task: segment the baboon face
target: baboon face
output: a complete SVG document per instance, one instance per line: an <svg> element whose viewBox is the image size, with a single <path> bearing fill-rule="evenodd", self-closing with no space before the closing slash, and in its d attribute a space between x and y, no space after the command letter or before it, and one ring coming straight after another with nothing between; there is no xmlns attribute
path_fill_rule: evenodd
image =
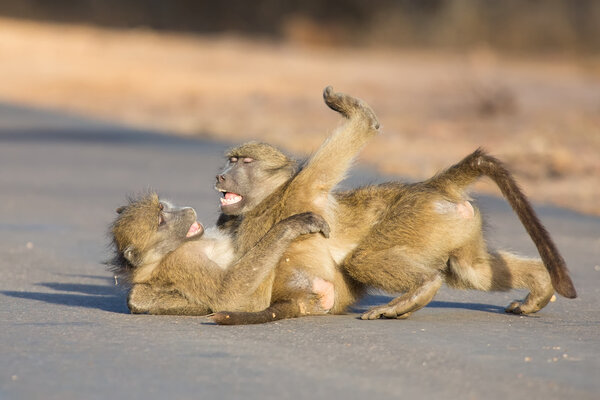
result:
<svg viewBox="0 0 600 400"><path fill-rule="evenodd" d="M217 175L215 189L222 193L221 204L221 209L224 214L231 215L239 215L245 213L253 208L292 176L296 168L295 162L284 155L272 146L262 143L250 142L229 151L227 155L228 162L221 174Z"/></svg>
<svg viewBox="0 0 600 400"><path fill-rule="evenodd" d="M118 217L112 227L113 236L117 251L134 267L159 260L167 254L180 246L183 242L200 238L204 231L203 226L196 221L196 211L190 207L176 207L165 201L160 201L157 195L153 193L136 200L131 200L128 205L117 209Z"/></svg>

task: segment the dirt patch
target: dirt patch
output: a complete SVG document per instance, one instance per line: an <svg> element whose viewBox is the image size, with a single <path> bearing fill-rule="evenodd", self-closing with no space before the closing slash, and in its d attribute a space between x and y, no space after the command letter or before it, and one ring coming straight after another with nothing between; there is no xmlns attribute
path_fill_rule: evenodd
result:
<svg viewBox="0 0 600 400"><path fill-rule="evenodd" d="M246 40L238 37L162 34L141 30L115 30L0 19L0 100L69 111L104 118L132 125L188 135L200 135L232 142L260 139L302 154L314 150L337 120L337 115L325 108L320 95L325 85L359 96L372 104L383 126L383 134L367 147L360 158L384 172L422 179L453 163L481 145L508 163L529 195L538 202L556 204L600 216L600 66L600 59L561 56L538 58L510 58L482 48L463 54L392 49L310 48L296 42L277 43ZM498 193L489 183L476 189Z"/></svg>

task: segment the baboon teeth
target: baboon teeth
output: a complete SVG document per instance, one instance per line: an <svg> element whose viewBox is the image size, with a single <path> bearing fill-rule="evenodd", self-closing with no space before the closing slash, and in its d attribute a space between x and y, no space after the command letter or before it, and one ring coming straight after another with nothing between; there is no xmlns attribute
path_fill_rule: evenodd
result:
<svg viewBox="0 0 600 400"><path fill-rule="evenodd" d="M202 225L195 221L190 227L186 235L186 237L191 237L196 235L203 231Z"/></svg>
<svg viewBox="0 0 600 400"><path fill-rule="evenodd" d="M237 203L241 201L243 197L235 193L227 192L225 194L224 192L224 197L220 199L221 203L221 205L229 205Z"/></svg>

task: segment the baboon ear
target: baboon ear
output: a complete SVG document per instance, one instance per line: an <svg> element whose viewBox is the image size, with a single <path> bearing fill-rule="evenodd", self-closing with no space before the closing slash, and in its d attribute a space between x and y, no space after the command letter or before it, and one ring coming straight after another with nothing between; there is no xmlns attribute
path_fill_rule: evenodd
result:
<svg viewBox="0 0 600 400"><path fill-rule="evenodd" d="M126 206L120 206L122 207L118 207L116 210L117 215L118 214L121 214L126 208Z"/></svg>
<svg viewBox="0 0 600 400"><path fill-rule="evenodd" d="M136 254L135 250L132 246L128 246L123 252L123 255L127 261L134 265L136 264Z"/></svg>

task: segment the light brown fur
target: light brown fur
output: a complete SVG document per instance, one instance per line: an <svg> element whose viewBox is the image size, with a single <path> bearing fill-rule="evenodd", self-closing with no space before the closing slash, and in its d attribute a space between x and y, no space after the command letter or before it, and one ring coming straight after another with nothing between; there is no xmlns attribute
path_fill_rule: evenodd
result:
<svg viewBox="0 0 600 400"><path fill-rule="evenodd" d="M239 203L222 205L223 213L218 222L221 229L234 237L235 252L243 253L253 246L260 237L274 224L299 210L315 212L323 216L331 228L330 238L307 237L299 239L288 248L275 271L272 285L265 290L272 306L259 315L245 313L220 313L214 317L220 323L254 323L323 312L318 309L301 310L296 305L298 296L302 297L303 293L291 285L299 275L309 279L318 279L333 283L333 305L329 312L340 313L364 293L363 285L355 284L337 265L336 255L331 252L339 246L344 254L348 252L347 244L337 238L344 236L337 222L337 202L330 192L344 177L358 151L376 134L379 124L372 110L360 100L334 92L328 87L323 94L329 107L339 112L346 117L344 124L338 128L302 167L269 145L252 142L231 150L227 155L230 161L223 173L217 176L216 188L225 193L226 199L232 192L243 198Z"/></svg>
<svg viewBox="0 0 600 400"><path fill-rule="evenodd" d="M454 166L426 181L413 184L390 183L338 194L341 224L351 224L354 219L362 221L371 228L362 237L357 247L343 260L342 267L356 281L394 293L405 293L385 306L376 307L363 315L362 319L373 319L381 317L405 318L413 312L425 306L433 297L443 281L453 288L492 291L522 288L530 291L525 300L511 303L505 311L519 314L536 312L548 303L555 290L565 297L574 298L576 293L567 271L564 261L527 200L501 162L479 149ZM495 181L523 223L540 252L543 260L525 258L503 251L488 251L483 235L480 211L471 205L466 192L468 185L481 176L488 176Z"/></svg>
<svg viewBox="0 0 600 400"><path fill-rule="evenodd" d="M128 296L128 305L132 313L194 315L205 315L215 311L230 310L259 311L270 305L265 299L263 281L269 281L271 274L284 251L295 238L308 233L322 232L328 236L329 228L322 218L309 212L292 216L274 225L253 247L234 261L230 237L214 230L204 233L201 227L190 237L193 227L197 227L195 211L189 207L179 208L159 199L156 194L151 193L139 198L130 200L129 204L116 210L119 214L111 228L115 255L110 264L114 272L133 284ZM318 302L318 298L312 299L309 292L304 300Z"/></svg>
<svg viewBox="0 0 600 400"><path fill-rule="evenodd" d="M414 184L389 183L336 194L331 201L333 214L321 209L332 226L332 236L327 242L314 240L309 243L303 241L290 247L277 269L272 295L272 303L286 301L289 294L284 283L294 270L303 268L315 276L333 280L335 292L335 303L331 313L341 313L364 292L365 287L376 287L392 293L405 293L387 305L376 307L363 315L363 320L383 317L405 318L430 302L444 281L454 288L490 291L523 288L531 291L524 300L511 303L505 311L518 314L537 312L548 303L555 290L564 297L575 298L576 294L563 259L524 195L502 163L479 149L456 165L426 181ZM466 190L472 181L486 175L495 181L523 223L537 247L543 260L523 258L503 251L488 252L483 235L480 211L470 203ZM296 196L286 196L287 185L283 185L262 203L240 216L221 216L221 227L235 235L237 249L244 249L258 234L255 229L264 229L287 213L313 208L315 204L298 201ZM294 262L287 266L283 261L288 258ZM237 323L245 323L241 317Z"/></svg>
<svg viewBox="0 0 600 400"><path fill-rule="evenodd" d="M220 323L238 323L240 317L244 323L254 323L315 313L324 313L334 306L333 296L344 291L333 291L332 281L340 278L340 271L330 271L322 276L303 266L289 269L289 273L274 274L277 260L282 259L277 270L286 270L281 264L298 265L293 251L287 252L285 258L280 258L292 240L305 233L321 230L330 235L328 220L334 221L335 202L329 197L331 188L341 180L356 154L368 139L376 133L378 124L373 112L359 100L340 94L335 94L329 87L324 93L325 100L330 107L340 111L347 119L302 168L271 146L257 143L246 144L238 149L256 158L251 178L263 183L241 205L252 208L261 216L250 226L243 227L253 232L252 240L233 240L231 235L238 231L240 219L223 217L221 224L229 227L213 233L216 237L202 237L192 240L182 239L180 235L160 235L156 222L160 203L155 195L135 200L121 210L112 228L116 253L113 268L134 283L128 298L129 308L135 313L203 315L209 312L217 312L213 318ZM320 262L326 252L322 242L305 237L299 240L307 245L293 244L305 250L314 248L315 261ZM277 202L278 198L289 199L293 207L283 210L271 209L264 196ZM306 210L320 211L326 215L324 219ZM339 152L339 158L335 160L326 156ZM281 292L283 296L280 301L271 302ZM227 314L217 313L222 310L235 311ZM192 219L186 219L186 228L192 223ZM295 209L305 210L296 216ZM128 253L130 248L135 250L134 255ZM165 202L167 208L173 207ZM278 284L274 285L276 275Z"/></svg>

